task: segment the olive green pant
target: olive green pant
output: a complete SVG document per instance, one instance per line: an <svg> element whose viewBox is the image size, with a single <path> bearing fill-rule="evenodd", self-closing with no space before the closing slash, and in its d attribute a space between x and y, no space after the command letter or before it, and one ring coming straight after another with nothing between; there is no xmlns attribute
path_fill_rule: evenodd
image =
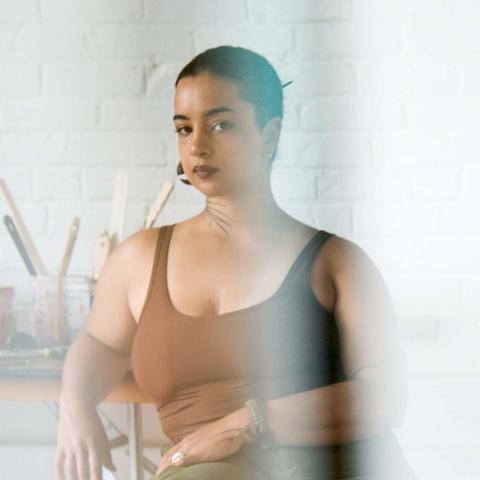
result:
<svg viewBox="0 0 480 480"><path fill-rule="evenodd" d="M244 447L240 452L222 461L196 464L183 467L170 466L160 474L151 479L154 480L319 480L415 480L416 478L405 460L396 440L389 436L383 436L375 439L330 447L279 447L264 451L248 446Z"/></svg>

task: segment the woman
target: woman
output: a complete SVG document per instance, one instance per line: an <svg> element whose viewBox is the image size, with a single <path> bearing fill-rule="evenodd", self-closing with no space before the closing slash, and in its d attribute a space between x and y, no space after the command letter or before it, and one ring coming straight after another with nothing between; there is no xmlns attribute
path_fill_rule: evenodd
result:
<svg viewBox="0 0 480 480"><path fill-rule="evenodd" d="M202 52L180 72L176 84L174 121L180 156L178 173L207 198L204 210L193 218L175 224L136 233L115 249L106 264L97 285L94 303L83 334L72 344L65 362L57 454L57 478L66 470L74 478L87 478L89 468L97 479L102 464L114 469L95 407L132 366L138 385L154 398L163 426L174 446L165 448L155 479L305 480L334 479L413 478L389 430L403 421L406 395L402 356L397 340L393 308L382 278L365 253L351 241L299 222L279 208L272 195L269 170L277 149L283 114L282 85L273 67L262 57L249 50L224 46Z"/></svg>

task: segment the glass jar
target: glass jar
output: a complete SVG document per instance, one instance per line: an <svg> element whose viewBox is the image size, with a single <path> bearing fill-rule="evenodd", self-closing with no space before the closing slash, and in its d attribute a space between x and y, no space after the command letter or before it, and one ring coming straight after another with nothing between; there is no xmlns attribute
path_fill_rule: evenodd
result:
<svg viewBox="0 0 480 480"><path fill-rule="evenodd" d="M70 344L75 338L83 325L89 313L93 299L95 285L95 281L92 277L84 275L73 275L64 277L59 281L58 276L32 276L33 300L33 318L37 340L42 347Z"/></svg>

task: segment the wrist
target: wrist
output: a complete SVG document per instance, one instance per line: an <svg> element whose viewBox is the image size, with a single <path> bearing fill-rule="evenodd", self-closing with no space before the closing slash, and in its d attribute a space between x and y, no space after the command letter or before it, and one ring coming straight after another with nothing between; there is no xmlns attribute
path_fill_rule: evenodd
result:
<svg viewBox="0 0 480 480"><path fill-rule="evenodd" d="M64 411L68 411L76 414L95 413L96 411L96 405L92 402L88 400L79 398L75 396L70 396L62 393L59 398L59 403L60 409Z"/></svg>
<svg viewBox="0 0 480 480"><path fill-rule="evenodd" d="M245 406L237 411L239 420L239 425L242 430L247 432L253 435L255 435L257 428L253 417L249 408Z"/></svg>
<svg viewBox="0 0 480 480"><path fill-rule="evenodd" d="M260 448L265 449L272 448L274 441L273 431L269 428L268 408L266 402L258 398L250 398L245 404L245 408L249 411L250 417L250 429L249 431L255 440L260 446Z"/></svg>
<svg viewBox="0 0 480 480"><path fill-rule="evenodd" d="M255 430L255 426L248 408L243 407L228 415L222 419L222 429L227 430L231 430L246 431L250 432Z"/></svg>

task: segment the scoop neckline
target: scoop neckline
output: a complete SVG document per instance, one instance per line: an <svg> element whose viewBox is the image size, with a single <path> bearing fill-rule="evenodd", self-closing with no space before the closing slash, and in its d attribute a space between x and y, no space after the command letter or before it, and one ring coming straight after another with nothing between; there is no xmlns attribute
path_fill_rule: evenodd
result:
<svg viewBox="0 0 480 480"><path fill-rule="evenodd" d="M318 229L305 244L291 265L280 285L274 293L265 299L255 304L239 309L218 314L206 315L189 315L178 310L173 303L170 294L168 286L167 278L168 258L171 238L175 224L170 224L168 229L166 243L163 266L163 270L164 288L165 294L169 308L176 314L187 319L200 320L204 319L211 320L218 319L234 315L240 315L260 308L274 301L284 288L290 278L298 267L301 259L306 253L317 237L325 231Z"/></svg>

